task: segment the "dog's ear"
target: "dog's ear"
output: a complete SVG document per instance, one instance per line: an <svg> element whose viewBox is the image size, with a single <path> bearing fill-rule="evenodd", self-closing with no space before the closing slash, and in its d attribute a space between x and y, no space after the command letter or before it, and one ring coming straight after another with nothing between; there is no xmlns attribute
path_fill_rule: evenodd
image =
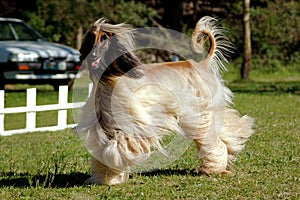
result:
<svg viewBox="0 0 300 200"><path fill-rule="evenodd" d="M94 33L96 38L95 39L95 44L97 44L104 41L105 40L111 38L113 35L113 33L102 31L96 31L95 29Z"/></svg>
<svg viewBox="0 0 300 200"><path fill-rule="evenodd" d="M83 41L79 50L80 54L80 60L81 62L86 58L93 48L96 45L107 39L111 38L114 34L109 32L101 31L97 31L97 27L95 26L91 26L85 35Z"/></svg>
<svg viewBox="0 0 300 200"><path fill-rule="evenodd" d="M81 55L80 56L80 61L82 62L88 55L94 46L96 38L96 36L93 31L89 31L91 30L87 31L87 33L86 33L80 48L79 51Z"/></svg>

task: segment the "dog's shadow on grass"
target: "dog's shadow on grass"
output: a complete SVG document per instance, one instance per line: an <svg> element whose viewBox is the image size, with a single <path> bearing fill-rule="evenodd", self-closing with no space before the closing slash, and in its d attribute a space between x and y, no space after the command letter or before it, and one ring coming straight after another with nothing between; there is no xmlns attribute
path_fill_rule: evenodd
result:
<svg viewBox="0 0 300 200"><path fill-rule="evenodd" d="M5 178L0 179L0 188L3 187L17 187L21 188L30 187L39 187L37 186L48 188L46 187L57 188L66 188L70 187L81 186L85 184L85 180L90 177L90 175L82 173L60 174L35 175L25 174L16 174L12 172L5 174Z"/></svg>
<svg viewBox="0 0 300 200"><path fill-rule="evenodd" d="M86 185L85 181L91 176L88 174L81 173L61 174L34 175L27 174L18 174L11 172L4 175L0 173L0 187L12 187L21 188L30 187L61 188L65 188L78 187ZM130 178L134 178L134 176L139 175L147 177L160 176L170 176L174 175L185 176L185 175L196 176L202 175L202 173L196 170L178 169L156 169L151 171L135 173L130 174ZM5 178L1 178L1 176L4 177Z"/></svg>
<svg viewBox="0 0 300 200"><path fill-rule="evenodd" d="M200 171L196 169L153 169L148 171L136 173L131 174L131 176L138 175L136 174L148 177L157 176L171 176L175 175L184 176L188 175L191 176L197 176L202 175L204 174Z"/></svg>

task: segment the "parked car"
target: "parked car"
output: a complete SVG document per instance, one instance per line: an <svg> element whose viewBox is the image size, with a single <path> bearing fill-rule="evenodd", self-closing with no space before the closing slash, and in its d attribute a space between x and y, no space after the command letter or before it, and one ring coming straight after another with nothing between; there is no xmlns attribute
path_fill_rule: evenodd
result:
<svg viewBox="0 0 300 200"><path fill-rule="evenodd" d="M0 89L4 88L5 84L14 84L18 83L35 84L49 84L53 86L56 91L58 89L59 85L66 84L72 87L74 79L80 75L77 73L80 67L79 58L80 54L78 50L67 46L55 43L47 42L45 38L29 25L20 19L8 18L0 18Z"/></svg>

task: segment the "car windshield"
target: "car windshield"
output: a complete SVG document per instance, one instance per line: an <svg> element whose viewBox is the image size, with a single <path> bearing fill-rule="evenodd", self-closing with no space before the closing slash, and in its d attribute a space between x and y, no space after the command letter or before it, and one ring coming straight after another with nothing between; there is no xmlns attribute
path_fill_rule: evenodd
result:
<svg viewBox="0 0 300 200"><path fill-rule="evenodd" d="M41 35L28 25L21 22L1 21L0 22L0 40L15 40L28 41L32 41L45 40Z"/></svg>

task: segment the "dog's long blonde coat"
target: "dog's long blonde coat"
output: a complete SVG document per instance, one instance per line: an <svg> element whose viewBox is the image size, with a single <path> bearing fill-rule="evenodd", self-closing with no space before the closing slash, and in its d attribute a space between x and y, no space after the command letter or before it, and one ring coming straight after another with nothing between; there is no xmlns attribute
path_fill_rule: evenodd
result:
<svg viewBox="0 0 300 200"><path fill-rule="evenodd" d="M240 117L237 111L231 108L232 100L232 93L223 83L219 72L219 68L224 68L222 62L226 61L223 54L229 47L229 43L215 23L215 19L208 17L203 17L197 24L192 37L192 44L195 51L203 51L203 34L207 35L210 41L210 48L206 58L199 63L192 60L174 62L147 64L140 64L131 69L136 71L142 75L136 78L119 73L122 69L122 65L118 66L118 61L112 63L110 67L119 69L118 74L106 72L99 80L93 80L94 84L93 92L83 108L83 112L78 123L78 130L85 140L85 144L93 155L92 163L93 175L88 181L103 184L119 184L125 181L128 176L127 171L128 167L142 162L150 156L154 147L164 153L161 143L162 136L170 134L180 134L195 141L202 161L202 171L209 174L222 173L227 173L231 170L233 158L243 149L245 143L252 133L253 120L246 116ZM107 24L102 20L98 20L89 32L93 32L94 46L100 45L101 37L109 32L112 37L117 37L118 41L124 45L132 46L132 41L126 41L126 37L122 31L122 25L113 25ZM84 42L82 47L87 48ZM87 62L91 65L93 60ZM134 55L130 55L134 60ZM102 61L98 59L97 63ZM133 38L127 37L128 40Z"/></svg>

